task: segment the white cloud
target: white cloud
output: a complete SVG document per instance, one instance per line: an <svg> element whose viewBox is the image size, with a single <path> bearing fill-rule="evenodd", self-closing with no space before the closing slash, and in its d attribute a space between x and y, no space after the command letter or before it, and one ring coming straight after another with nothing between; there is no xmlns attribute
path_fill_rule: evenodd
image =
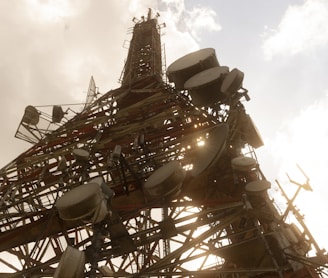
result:
<svg viewBox="0 0 328 278"><path fill-rule="evenodd" d="M217 31L221 30L221 26L216 22L216 12L211 8L199 4L190 8L187 8L184 0L162 0L162 6L166 11L166 15L176 27L180 32L185 32L190 33L198 42L200 39L200 32L207 31Z"/></svg>
<svg viewBox="0 0 328 278"><path fill-rule="evenodd" d="M192 51L199 49L200 38L200 34L205 31L210 32L221 30L221 27L217 21L216 12L211 8L199 4L191 7L187 7L184 0L161 0L160 3L162 18L166 24L165 36L163 37L168 55L168 65L176 59Z"/></svg>
<svg viewBox="0 0 328 278"><path fill-rule="evenodd" d="M301 166L312 180L314 189L324 194L328 194L327 183L328 185L328 177L326 173L328 168L327 146L328 138L328 125L324 122L328 117L328 94L323 98L315 102L299 113L299 115L284 124L273 139L268 141L266 144L270 154L279 166L279 173L280 178L284 176L286 172L292 171L295 167L296 163Z"/></svg>
<svg viewBox="0 0 328 278"><path fill-rule="evenodd" d="M31 0L25 1L25 5L28 5L27 13L32 20L43 24L49 22L53 22L61 20L63 18L71 16L74 14L74 7L72 3L68 1L62 0L51 0L45 1Z"/></svg>
<svg viewBox="0 0 328 278"><path fill-rule="evenodd" d="M273 56L278 54L283 55L292 55L311 50L324 45L328 44L328 2L325 0L307 0L301 5L297 5L289 6L284 15L277 29L269 30L263 35L264 39L262 47L266 58L271 59Z"/></svg>
<svg viewBox="0 0 328 278"><path fill-rule="evenodd" d="M215 11L207 7L197 6L192 9L192 10L188 12L188 15L185 20L186 21L186 25L189 26L191 34L199 41L200 39L200 34L203 30L210 31L217 31L221 30L221 26L215 21L216 13Z"/></svg>

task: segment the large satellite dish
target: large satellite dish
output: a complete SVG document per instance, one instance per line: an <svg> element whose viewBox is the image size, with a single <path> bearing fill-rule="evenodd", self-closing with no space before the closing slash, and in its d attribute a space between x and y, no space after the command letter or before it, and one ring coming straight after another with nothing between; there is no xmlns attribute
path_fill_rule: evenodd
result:
<svg viewBox="0 0 328 278"><path fill-rule="evenodd" d="M180 58L172 63L167 69L167 75L170 82L174 82L177 90L183 90L185 82L194 75L204 70L214 67L219 66L219 63L216 56L215 50L212 48L205 48L188 54Z"/></svg>
<svg viewBox="0 0 328 278"><path fill-rule="evenodd" d="M198 73L193 76L186 81L184 85L185 89L189 90L190 96L191 94L192 101L196 106L200 107L213 104L217 102L225 96L220 92L220 88L222 83L223 77L229 72L229 68L225 66L217 66L205 70Z"/></svg>
<svg viewBox="0 0 328 278"><path fill-rule="evenodd" d="M196 177L210 167L216 162L218 161L222 154L226 143L227 135L228 137L229 128L227 124L221 124L217 126L210 132L209 137L206 142L204 147L200 148L197 153L193 168L191 172L192 176Z"/></svg>

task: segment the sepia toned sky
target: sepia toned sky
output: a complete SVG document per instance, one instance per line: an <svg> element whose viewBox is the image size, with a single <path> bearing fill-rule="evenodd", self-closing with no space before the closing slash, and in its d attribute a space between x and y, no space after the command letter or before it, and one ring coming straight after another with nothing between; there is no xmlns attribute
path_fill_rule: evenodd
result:
<svg viewBox="0 0 328 278"><path fill-rule="evenodd" d="M105 93L120 86L118 82L127 54L128 42L131 38L132 18L146 15L149 7L160 13L159 22L167 25L162 30L162 41L165 46L167 66L176 59L192 51L202 48L214 47L221 65L239 69L245 73L243 87L248 90L252 100L244 104L263 137L265 145L256 151L263 172L272 183L273 193L276 188L274 180L286 181L286 171L296 181L303 183L304 179L295 166L297 162L309 177L313 192L302 191L296 202L320 246L328 248L328 240L325 236L328 232L327 217L324 213L328 208L328 153L326 145L328 141L328 90L326 86L328 58L328 0L277 0L273 1L253 0L217 0L213 1L179 0L119 0L115 1L103 0L0 0L0 74L1 94L0 125L1 129L0 144L0 168L5 165L31 146L27 143L13 137L27 105L73 104L85 102L90 77L93 75L100 92ZM286 183L285 190L292 195L298 187Z"/></svg>

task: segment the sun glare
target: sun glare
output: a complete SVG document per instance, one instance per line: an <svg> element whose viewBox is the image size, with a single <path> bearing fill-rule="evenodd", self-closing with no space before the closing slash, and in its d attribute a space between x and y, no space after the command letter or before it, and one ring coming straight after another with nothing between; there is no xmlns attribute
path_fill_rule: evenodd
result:
<svg viewBox="0 0 328 278"><path fill-rule="evenodd" d="M328 181L325 173L328 166L328 160L326 154L326 143L328 139L328 126L322 123L322 119L326 119L328 117L328 113L324 104L316 104L303 111L300 116L296 118L287 125L284 132L279 132L272 144L272 154L282 162L280 169L281 174L288 172L288 169L294 168L297 162L311 178L314 182L318 183L318 186L325 181Z"/></svg>
<svg viewBox="0 0 328 278"><path fill-rule="evenodd" d="M205 142L202 137L201 137L197 139L197 146L199 146L200 147L205 145Z"/></svg>
<svg viewBox="0 0 328 278"><path fill-rule="evenodd" d="M277 134L275 139L269 142L270 153L279 165L279 171L277 179L282 183L283 187L290 199L293 197L299 185L289 181L288 175L291 180L304 186L308 179L313 192L302 189L295 200L294 205L305 215L305 219L309 226L310 231L318 241L319 245L324 247L328 246L326 235L328 229L318 225L322 220L322 215L317 212L327 210L326 199L328 192L327 186L328 182L327 170L328 168L327 144L328 138L328 125L323 122L328 116L328 99L310 106L297 117L291 121Z"/></svg>

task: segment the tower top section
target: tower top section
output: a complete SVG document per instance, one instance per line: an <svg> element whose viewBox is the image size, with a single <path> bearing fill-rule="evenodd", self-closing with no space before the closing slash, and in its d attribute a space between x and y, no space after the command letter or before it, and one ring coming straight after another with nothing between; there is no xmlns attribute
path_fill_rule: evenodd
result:
<svg viewBox="0 0 328 278"><path fill-rule="evenodd" d="M147 17L143 16L140 20L133 18L135 25L133 29L133 35L131 40L127 59L123 70L122 85L130 85L139 80L146 77L152 76L159 79L162 79L162 59L161 50L160 27L158 24L157 18L159 17L159 13L153 14L153 10L149 8Z"/></svg>

